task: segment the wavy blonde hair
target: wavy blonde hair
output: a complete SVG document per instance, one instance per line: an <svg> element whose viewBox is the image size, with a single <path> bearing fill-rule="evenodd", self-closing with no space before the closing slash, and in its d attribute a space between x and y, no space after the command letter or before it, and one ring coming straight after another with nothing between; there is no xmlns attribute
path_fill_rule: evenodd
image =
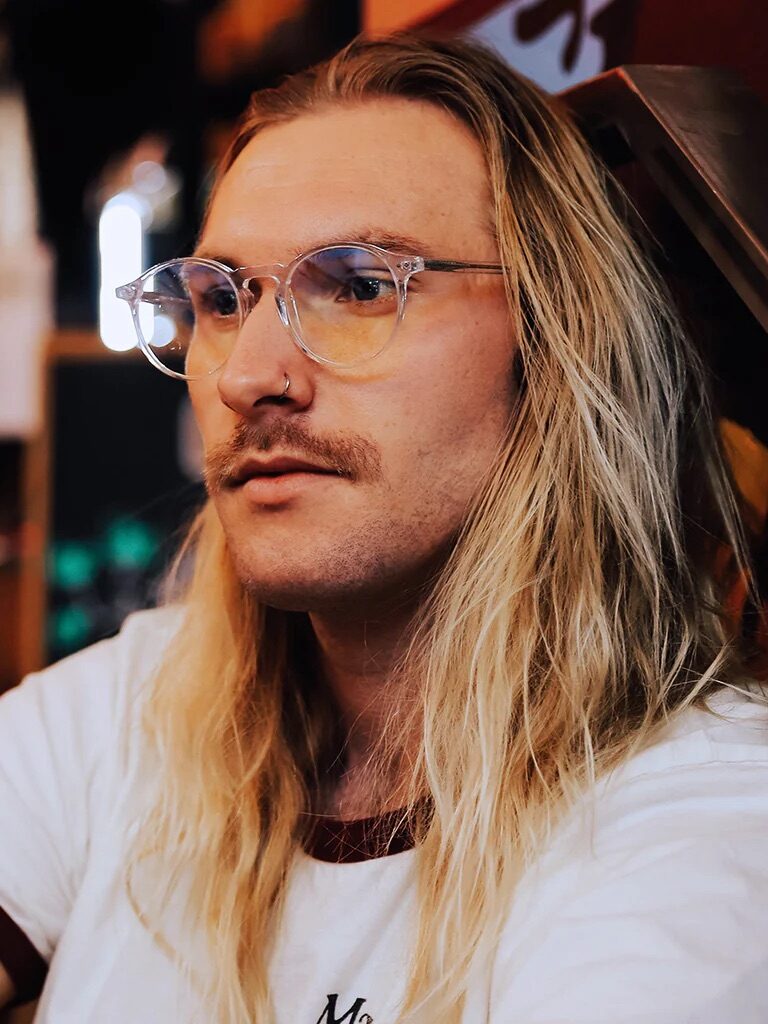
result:
<svg viewBox="0 0 768 1024"><path fill-rule="evenodd" d="M411 736L420 739L409 769L407 814L417 839L420 917L403 1020L459 1021L470 968L491 955L518 880L560 815L590 783L652 741L660 725L740 672L711 565L718 543L730 544L742 572L745 565L738 513L706 395L701 367L656 276L611 200L604 174L559 104L487 51L465 41L401 37L355 41L330 61L255 95L220 171L222 175L257 132L326 106L362 103L372 97L413 98L443 107L471 129L486 153L498 243L519 350L519 392L503 449L424 608L402 668L420 683L419 698L405 706L405 724L385 727L379 754L383 775ZM219 520L210 504L199 515L186 546L195 552L194 573L184 596L182 622L157 675L145 716L149 737L160 758L162 787L141 831L141 850L159 853L166 882L188 876L190 913L207 930L216 977L210 992L217 1021L235 1024L273 1020L266 964L292 859L303 840L305 816L340 739L323 691L309 686L311 638L304 618L258 605L236 576Z"/></svg>

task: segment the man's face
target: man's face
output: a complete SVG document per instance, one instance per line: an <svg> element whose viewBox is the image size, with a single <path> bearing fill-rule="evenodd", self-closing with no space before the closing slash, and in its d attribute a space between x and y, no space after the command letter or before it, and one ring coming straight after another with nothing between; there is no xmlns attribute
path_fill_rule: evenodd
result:
<svg viewBox="0 0 768 1024"><path fill-rule="evenodd" d="M245 321L230 358L221 371L189 386L207 457L212 494L239 575L262 602L309 612L342 607L365 614L423 580L447 551L505 431L513 398L512 367L514 351L502 278L497 275L424 272L411 278L405 315L390 346L372 361L346 370L319 364L302 353L279 320L271 282L263 281L264 295ZM471 134L450 115L427 103L385 99L315 112L258 134L241 153L216 192L198 252L217 256L233 267L286 263L296 254L332 240L381 242L405 236L415 242L389 249L464 261L499 262L491 226L491 200L483 154ZM251 454L279 469L283 455L340 472L295 472L236 486L226 474ZM291 383L286 398L279 401L286 375Z"/></svg>

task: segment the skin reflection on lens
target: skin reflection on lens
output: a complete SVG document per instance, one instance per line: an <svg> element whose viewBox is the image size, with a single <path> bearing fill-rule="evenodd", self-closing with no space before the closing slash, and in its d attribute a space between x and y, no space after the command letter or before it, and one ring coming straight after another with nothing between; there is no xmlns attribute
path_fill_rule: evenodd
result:
<svg viewBox="0 0 768 1024"><path fill-rule="evenodd" d="M195 376L205 375L215 370L224 363L234 343L240 323L238 297L229 279L214 268L182 262L168 266L145 284L146 301L142 304L141 315L146 337L155 356L162 364L175 372Z"/></svg>
<svg viewBox="0 0 768 1024"><path fill-rule="evenodd" d="M341 364L351 364L373 357L385 347L396 327L398 311L398 295L397 284L388 266L380 258L366 250L352 247L341 247L321 252L303 262L296 270L290 281L300 332L308 348L322 358Z"/></svg>
<svg viewBox="0 0 768 1024"><path fill-rule="evenodd" d="M186 276L185 284L193 315L186 337L186 372L191 375L201 375L209 373L221 366L231 351L240 327L241 319L237 293L228 277L215 269L195 265Z"/></svg>

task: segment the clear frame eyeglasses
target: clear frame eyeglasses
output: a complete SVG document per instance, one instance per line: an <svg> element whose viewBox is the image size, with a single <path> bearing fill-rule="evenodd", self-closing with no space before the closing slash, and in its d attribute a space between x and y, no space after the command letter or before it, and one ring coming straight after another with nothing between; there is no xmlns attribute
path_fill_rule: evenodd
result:
<svg viewBox="0 0 768 1024"><path fill-rule="evenodd" d="M497 264L448 261L394 253L373 244L353 243L323 246L298 256L288 264L231 268L215 260L198 257L171 260L152 267L133 282L116 288L116 295L129 303L140 347L150 362L165 374L181 380L197 380L219 370L229 357L244 321L264 293L260 281L268 278L275 282L275 301L280 319L301 351L316 362L342 368L355 366L376 357L389 345L404 315L409 278L425 271L501 274L504 268Z"/></svg>

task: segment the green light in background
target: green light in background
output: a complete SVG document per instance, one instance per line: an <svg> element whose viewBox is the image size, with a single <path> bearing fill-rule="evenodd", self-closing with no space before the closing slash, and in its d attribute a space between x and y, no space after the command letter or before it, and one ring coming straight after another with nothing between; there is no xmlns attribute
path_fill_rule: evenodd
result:
<svg viewBox="0 0 768 1024"><path fill-rule="evenodd" d="M61 542L53 545L50 563L51 582L56 586L66 590L78 590L88 587L94 580L97 570L97 559L90 547L84 543L78 542Z"/></svg>
<svg viewBox="0 0 768 1024"><path fill-rule="evenodd" d="M136 520L114 520L105 530L105 544L107 560L113 566L120 569L132 569L143 570L149 567L158 549L159 544L156 532L149 524Z"/></svg>
<svg viewBox="0 0 768 1024"><path fill-rule="evenodd" d="M91 614L81 605L70 605L53 611L49 626L51 639L56 648L60 650L71 650L84 645L88 638L92 627Z"/></svg>

